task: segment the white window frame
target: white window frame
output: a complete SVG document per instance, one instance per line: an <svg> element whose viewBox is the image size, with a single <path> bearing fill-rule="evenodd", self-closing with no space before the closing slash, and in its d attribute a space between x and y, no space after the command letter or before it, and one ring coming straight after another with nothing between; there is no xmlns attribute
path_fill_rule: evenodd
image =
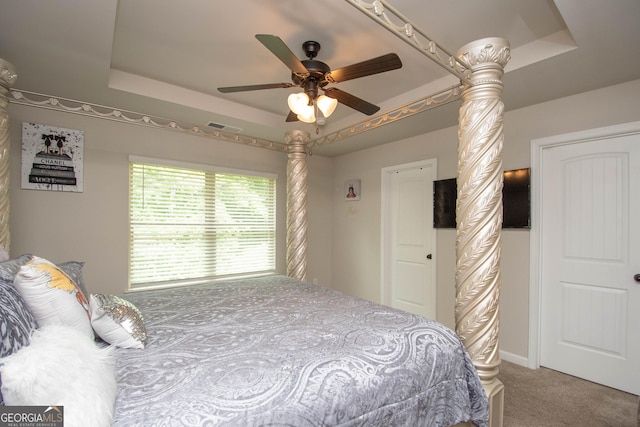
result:
<svg viewBox="0 0 640 427"><path fill-rule="evenodd" d="M129 160L129 238L129 291L147 290L157 288L194 285L212 281L234 277L243 277L260 275L275 274L276 270L276 242L277 238L276 223L276 192L277 174L239 169L145 157L130 155ZM267 241L262 261L259 265L260 269L252 270L254 266L250 259L240 261L242 271L231 272L227 271L223 274L216 274L216 268L210 265L223 265L221 260L215 260L219 248L210 243L216 241L215 237L206 240L207 251L193 250L197 253L195 258L202 256L202 260L194 259L186 260L176 255L176 263L170 268L180 270L183 264L186 271L192 264L197 271L199 261L207 261L207 267L202 267L209 273L204 275L195 271L196 277L188 277L185 271L182 276L163 280L140 281L144 274L137 271L133 263L138 254L134 254L135 235L139 235L140 229L149 225L143 222L136 223L133 219L133 210L131 172L132 164L143 164L153 166L159 166L193 170L195 176L200 172L228 175L239 175L247 177L253 177L266 178L273 181L273 193L269 196L270 210L270 221L260 223L259 227L271 227L271 231L266 232L271 236ZM192 225L196 227L201 226L209 230L213 227L217 230L225 225L217 224L210 224L207 220L206 225L200 224ZM172 263L165 246L163 256L166 263ZM213 260L208 256L213 247ZM234 261L243 259L233 257ZM207 199L210 203L216 199ZM210 214L216 210L212 207Z"/></svg>

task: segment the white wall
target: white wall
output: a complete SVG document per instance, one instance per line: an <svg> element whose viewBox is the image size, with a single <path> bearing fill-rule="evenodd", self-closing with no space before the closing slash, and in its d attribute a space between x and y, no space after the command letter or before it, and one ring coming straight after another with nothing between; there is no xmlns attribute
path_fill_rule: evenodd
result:
<svg viewBox="0 0 640 427"><path fill-rule="evenodd" d="M381 168L431 158L438 158L438 179L455 177L457 166L457 126L416 137L371 148L336 158L334 165L332 280L333 287L378 303L380 297ZM540 137L640 120L640 80L544 103L506 113L504 121L505 137L503 156L504 170L530 167L530 141ZM502 234L501 343L501 350L518 358L526 358L528 353L529 301L529 254L530 230L505 230ZM437 319L448 326L454 327L455 274L455 230L437 230L437 249L435 254L437 273ZM343 202L342 185L346 179L362 179L362 200L358 202Z"/></svg>
<svg viewBox="0 0 640 427"><path fill-rule="evenodd" d="M332 235L332 200L333 174L333 159L314 155L308 157L308 186L307 217L308 221L307 240L307 281L316 283L328 287L332 287L332 261L331 257L332 243L330 236Z"/></svg>
<svg viewBox="0 0 640 427"><path fill-rule="evenodd" d="M128 160L130 154L274 173L278 174L277 187L277 271L284 274L286 270L286 171L287 155L283 153L174 132L14 104L9 105L11 145L10 162L10 214L11 256L31 253L47 258L54 262L77 260L85 262L84 275L91 292L121 294L127 290L128 278ZM32 122L85 131L84 193L55 192L20 189L22 122ZM330 285L330 242L323 238L331 212L327 197L331 183L331 159L314 156L309 159L309 254L308 273L321 283Z"/></svg>

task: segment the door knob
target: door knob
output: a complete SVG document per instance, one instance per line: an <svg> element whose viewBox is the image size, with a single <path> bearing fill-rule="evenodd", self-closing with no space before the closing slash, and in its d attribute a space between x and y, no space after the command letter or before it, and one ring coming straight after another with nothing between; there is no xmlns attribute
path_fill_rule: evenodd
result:
<svg viewBox="0 0 640 427"><path fill-rule="evenodd" d="M432 259L432 254L429 254L427 255L426 256L427 259ZM638 277L637 281L639 278L640 280L640 277ZM640 275L635 275L638 276L640 276Z"/></svg>
<svg viewBox="0 0 640 427"><path fill-rule="evenodd" d="M640 282L640 273L634 275L634 279L636 282Z"/></svg>

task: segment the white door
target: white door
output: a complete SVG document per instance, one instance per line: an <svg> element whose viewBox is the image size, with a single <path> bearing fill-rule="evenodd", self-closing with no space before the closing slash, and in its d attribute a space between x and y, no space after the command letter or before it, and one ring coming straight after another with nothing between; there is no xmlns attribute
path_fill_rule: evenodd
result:
<svg viewBox="0 0 640 427"><path fill-rule="evenodd" d="M634 394L640 394L640 284L633 277L640 272L640 134L635 133L550 147L543 150L541 177L541 274L541 365Z"/></svg>
<svg viewBox="0 0 640 427"><path fill-rule="evenodd" d="M435 319L436 315L435 264L433 252L435 248L433 222L433 182L435 175L435 167L430 164L416 165L406 165L388 170L382 179L387 179L385 187L388 193L386 198L387 214L383 220L387 222L387 232L383 242L388 258L382 262L387 266L387 285L385 303L396 308L430 318Z"/></svg>

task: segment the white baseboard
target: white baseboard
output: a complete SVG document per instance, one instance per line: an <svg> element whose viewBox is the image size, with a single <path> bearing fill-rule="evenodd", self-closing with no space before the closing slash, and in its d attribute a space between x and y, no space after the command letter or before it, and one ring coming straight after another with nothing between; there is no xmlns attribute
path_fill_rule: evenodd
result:
<svg viewBox="0 0 640 427"><path fill-rule="evenodd" d="M529 367L528 360L528 358L523 356L518 355L501 350L500 351L500 356L502 360L526 367Z"/></svg>

